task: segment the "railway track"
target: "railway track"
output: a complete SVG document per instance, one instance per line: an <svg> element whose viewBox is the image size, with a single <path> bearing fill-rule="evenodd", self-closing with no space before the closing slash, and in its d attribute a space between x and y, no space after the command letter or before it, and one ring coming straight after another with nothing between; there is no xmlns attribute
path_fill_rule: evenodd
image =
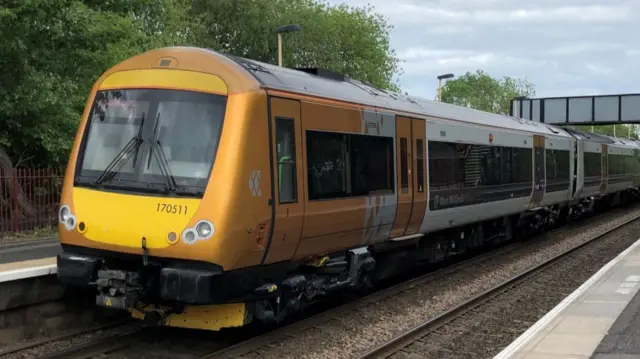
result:
<svg viewBox="0 0 640 359"><path fill-rule="evenodd" d="M456 272L476 266L482 262L489 261L526 246L527 242L517 242L499 250L487 253L444 268L392 286L370 295L348 303L335 309L326 311L261 336L258 336L224 349L197 358L199 359L259 357L258 351L262 348L272 346L284 340L296 340L299 333L318 327L349 312L363 308L370 304L389 298L414 287L425 286L432 282L444 279ZM480 306L501 292L520 283L535 273L551 266L562 259L617 230L639 220L639 215L614 227L597 234L585 242L566 251L510 279L450 310L386 342L359 356L361 358L385 357L385 354L396 352L398 347L405 346L415 338L424 336L472 309ZM554 230L544 235L553 235Z"/></svg>
<svg viewBox="0 0 640 359"><path fill-rule="evenodd" d="M457 261L453 264L418 276L400 283L383 288L369 295L323 311L310 317L300 318L292 324L270 331L262 331L249 335L226 335L222 339L214 335L197 339L193 337L194 343L199 340L209 343L206 345L180 344L187 349L175 356L167 355L144 355L148 358L170 358L179 356L181 358L235 358L245 356L283 340L294 339L298 333L320 326L345 314L417 287L422 287L454 275L458 272L465 271L500 257L508 257L511 253L522 249L527 250L540 242L536 241L515 242L476 256ZM150 354L146 350L155 343L173 341L179 338L173 335L161 335L145 333L145 329L141 327L118 335L96 340L80 345L76 345L39 357L43 359L64 358L130 358L139 357L139 353ZM508 286L508 282L503 284L436 318L421 328L393 339L386 350L381 346L362 357L371 357L383 354L393 346L394 348L410 338L409 336L427 332L427 327L435 328L436 323L446 323L447 318L453 320L454 313L464 313L465 308L472 309L472 302L478 306L490 299L492 293ZM570 226L582 227L585 225L580 221L540 234L535 237L550 239L559 235ZM589 243L628 224L637 220L638 216L594 236ZM547 266L559 258L588 245L584 244L546 262ZM157 352L171 352L169 344L165 343ZM178 336L195 337L183 331ZM509 282L515 285L518 279L512 278ZM543 266L539 266L526 272L531 273ZM525 272L519 276L524 279Z"/></svg>
<svg viewBox="0 0 640 359"><path fill-rule="evenodd" d="M11 346L7 348L0 348L0 358L3 358L23 352L52 343L86 335L99 331L108 331L122 327L134 322L131 318L110 320L106 323L93 326L72 331L52 337L46 337L42 339L27 342L19 345Z"/></svg>
<svg viewBox="0 0 640 359"><path fill-rule="evenodd" d="M580 251L590 246L614 232L630 224L640 220L640 215L619 225L595 236L589 240L562 253L524 272L519 274L500 284L480 294L436 317L427 320L420 325L402 333L362 354L358 355L357 359L387 358L399 353L409 346L426 337L468 313L473 312L481 314L485 306L491 306L493 300L500 300L499 297L521 285L527 285L535 275L543 275L546 270Z"/></svg>
<svg viewBox="0 0 640 359"><path fill-rule="evenodd" d="M207 332L182 331L174 328L148 328L140 324L134 326L130 329L119 334L90 341L80 345L76 345L37 357L39 359L79 359L102 358L176 358L190 358L231 345L244 338L240 336L236 338L232 335Z"/></svg>
<svg viewBox="0 0 640 359"><path fill-rule="evenodd" d="M97 340L49 354L41 357L38 359L87 359L96 356L107 356L113 352L125 349L135 344L138 338L138 335L143 332L143 328L139 327L128 332L102 339Z"/></svg>

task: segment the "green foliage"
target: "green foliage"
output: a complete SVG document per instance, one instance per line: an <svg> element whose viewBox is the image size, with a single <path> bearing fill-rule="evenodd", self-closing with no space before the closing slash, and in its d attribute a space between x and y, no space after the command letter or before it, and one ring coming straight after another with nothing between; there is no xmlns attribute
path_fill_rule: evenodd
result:
<svg viewBox="0 0 640 359"><path fill-rule="evenodd" d="M284 66L318 66L341 72L380 87L398 89L392 78L399 70L396 55L389 47L389 25L370 8L330 7L316 0L4 0L0 6L0 142L14 162L26 162L30 165L56 166L65 164L89 92L96 79L110 67L127 58L152 48L176 45L201 46L276 64L277 47L274 27L296 22L303 27L303 32L284 35Z"/></svg>
<svg viewBox="0 0 640 359"><path fill-rule="evenodd" d="M469 72L459 77L449 81L443 86L442 93L442 101L453 104L472 108L488 112L503 114L509 114L510 100L519 96L535 96L535 91L534 86L525 79L515 79L508 77L504 77L499 80L492 77L482 70L478 70L474 73Z"/></svg>
<svg viewBox="0 0 640 359"><path fill-rule="evenodd" d="M323 67L386 89L398 89L392 78L399 70L397 58L389 46L389 32L391 28L380 15L374 13L371 7L357 8L344 5L332 7L314 0L194 0L191 16L197 20L194 37L198 45L269 63L277 63L277 39L273 31L277 26L294 23L302 26L302 32L283 34L283 65L289 67Z"/></svg>
<svg viewBox="0 0 640 359"><path fill-rule="evenodd" d="M92 84L103 71L117 62L142 50L148 41L134 20L121 14L95 9L79 0L19 0L9 2L0 12L0 132L0 145L6 146L10 157L15 160L28 160L35 164L52 164L57 165L65 163L84 104Z"/></svg>

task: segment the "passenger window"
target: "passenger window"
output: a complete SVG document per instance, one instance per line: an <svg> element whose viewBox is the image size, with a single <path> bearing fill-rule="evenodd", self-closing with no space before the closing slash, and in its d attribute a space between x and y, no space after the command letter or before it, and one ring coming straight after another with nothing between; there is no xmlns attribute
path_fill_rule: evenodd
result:
<svg viewBox="0 0 640 359"><path fill-rule="evenodd" d="M401 152L401 158L400 163L401 161L401 187L402 193L408 193L408 171L407 146L408 148L407 142L407 138L400 138Z"/></svg>
<svg viewBox="0 0 640 359"><path fill-rule="evenodd" d="M532 150L525 148L503 147L428 141L429 154L428 158L429 164L429 185L432 190L443 190L456 188L472 188L489 186L531 183Z"/></svg>
<svg viewBox="0 0 640 359"><path fill-rule="evenodd" d="M393 141L391 137L374 136L366 135L348 135L350 155L349 163L350 167L351 195L354 196L388 194L392 194L395 181L393 179L394 174L393 167Z"/></svg>
<svg viewBox="0 0 640 359"><path fill-rule="evenodd" d="M297 202L297 179L296 168L295 145L295 126L294 119L276 118L276 136L278 175L279 203L293 203Z"/></svg>
<svg viewBox="0 0 640 359"><path fill-rule="evenodd" d="M557 165L554 151L549 149L545 149L546 155L546 160L545 158L546 167L546 175L547 181L550 181L558 178L558 169Z"/></svg>
<svg viewBox="0 0 640 359"><path fill-rule="evenodd" d="M510 184L514 183L513 177L512 166L512 149L509 147L503 147L501 150L502 167L501 174L501 184Z"/></svg>
<svg viewBox="0 0 640 359"><path fill-rule="evenodd" d="M393 141L392 137L335 133L306 130L307 168L309 199L314 200L388 194L393 194L395 184L393 166Z"/></svg>
<svg viewBox="0 0 640 359"><path fill-rule="evenodd" d="M417 192L424 192L424 150L423 139L416 139L417 165Z"/></svg>

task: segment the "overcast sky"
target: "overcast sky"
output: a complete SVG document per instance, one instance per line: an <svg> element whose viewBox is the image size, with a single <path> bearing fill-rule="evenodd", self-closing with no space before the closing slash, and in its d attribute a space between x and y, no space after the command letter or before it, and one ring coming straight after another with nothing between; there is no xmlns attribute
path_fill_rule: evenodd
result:
<svg viewBox="0 0 640 359"><path fill-rule="evenodd" d="M391 44L403 61L400 82L403 89L413 95L434 99L438 74L451 72L456 75L482 68L493 76L525 77L536 86L536 97L640 92L640 0L395 0L329 0L330 3L346 3L352 5L372 4L395 28L391 35Z"/></svg>

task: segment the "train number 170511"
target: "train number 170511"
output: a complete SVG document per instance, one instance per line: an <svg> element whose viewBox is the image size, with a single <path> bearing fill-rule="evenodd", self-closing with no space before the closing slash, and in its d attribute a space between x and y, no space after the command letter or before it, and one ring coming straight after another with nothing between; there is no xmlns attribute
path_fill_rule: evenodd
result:
<svg viewBox="0 0 640 359"><path fill-rule="evenodd" d="M157 212L162 212L170 214L178 214L182 215L182 214L186 215L188 212L188 206L184 205L169 204L163 203L157 203Z"/></svg>

